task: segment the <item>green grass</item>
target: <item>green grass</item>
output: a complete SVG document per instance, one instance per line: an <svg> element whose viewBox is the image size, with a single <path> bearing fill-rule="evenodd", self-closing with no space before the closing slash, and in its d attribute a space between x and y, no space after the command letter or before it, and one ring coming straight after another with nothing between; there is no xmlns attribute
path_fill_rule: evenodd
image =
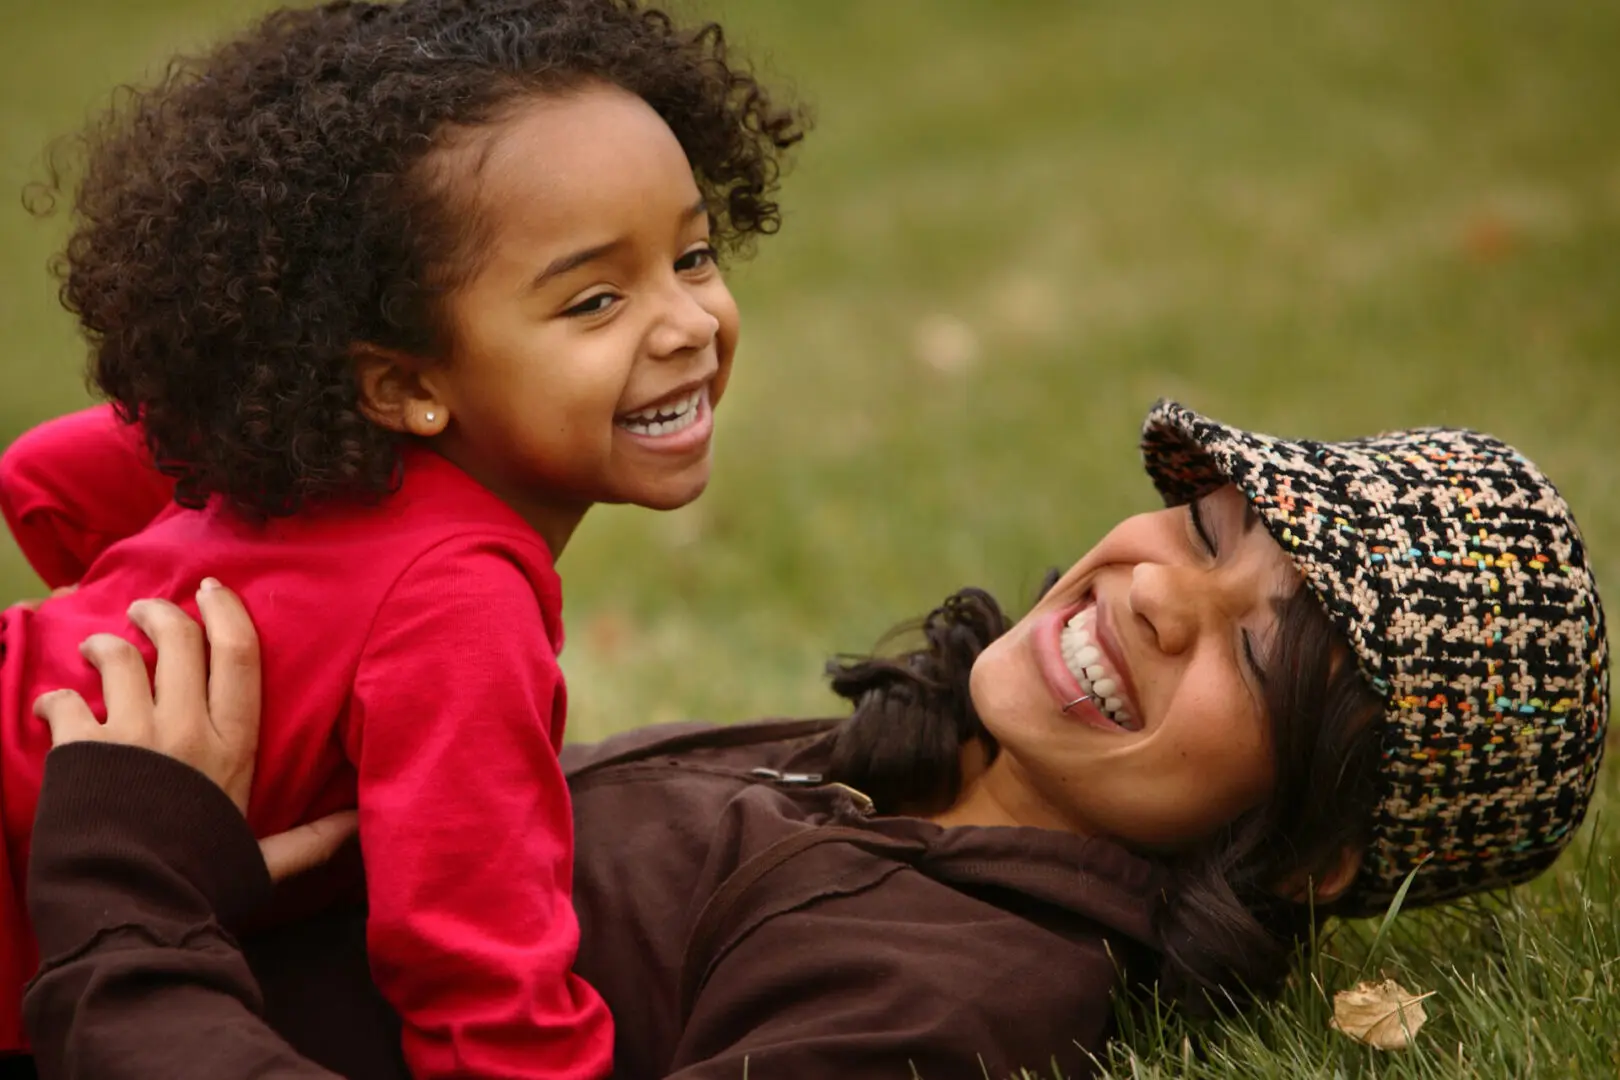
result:
<svg viewBox="0 0 1620 1080"><path fill-rule="evenodd" d="M723 719L830 709L817 672L829 651L858 648L962 584L985 584L1013 604L1028 597L1046 566L1071 562L1114 520L1153 503L1133 450L1138 421L1153 397L1169 394L1225 419L1282 433L1332 437L1418 423L1469 424L1512 440L1548 469L1578 512L1604 584L1620 581L1620 24L1620 6L1576 0L1368 0L1356 3L1172 0L732 0L715 5L738 42L815 105L820 121L785 189L786 228L732 276L746 322L735 381L721 414L714 486L696 506L670 515L615 508L592 513L564 557L574 737L691 715ZM1383 1057L1327 1033L1323 993L1306 977L1278 1008L1224 1029L1185 1059L1180 1028L1137 1030L1110 1063L1123 1076L1616 1076L1614 843L1605 829L1589 858L1481 922L1450 915L1402 916L1376 963L1437 994L1416 1052ZM177 45L198 43L256 8L192 0L0 0L0 190L38 176L44 141L71 129L114 81L140 77ZM36 223L13 201L0 209L0 440L81 401L81 349L42 269L63 222ZM1366 936L1344 927L1315 970L1327 991L1349 981ZM0 590L22 596L38 587L9 547L0 553Z"/></svg>
<svg viewBox="0 0 1620 1080"><path fill-rule="evenodd" d="M1141 1080L1175 1077L1204 1080L1382 1077L1388 1080L1471 1080L1478 1077L1613 1077L1620 1073L1620 1049L1614 1024L1620 1010L1620 875L1610 859L1582 852L1564 874L1506 897L1476 900L1437 911L1395 918L1390 935L1378 943L1371 924L1338 924L1281 999L1237 1019L1202 1027L1180 1023L1149 1006L1124 1011L1122 1032L1107 1058L1113 1076ZM1416 1033L1416 1049L1388 1053L1360 1046L1329 1030L1331 990L1364 978L1393 977L1404 986L1435 992L1424 1004L1431 1020Z"/></svg>

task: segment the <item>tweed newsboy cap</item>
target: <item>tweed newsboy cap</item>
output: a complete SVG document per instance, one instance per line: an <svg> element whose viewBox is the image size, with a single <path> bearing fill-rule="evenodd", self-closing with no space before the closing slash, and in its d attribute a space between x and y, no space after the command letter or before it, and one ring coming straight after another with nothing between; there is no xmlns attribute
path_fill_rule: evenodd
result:
<svg viewBox="0 0 1620 1080"><path fill-rule="evenodd" d="M1380 794L1361 871L1342 903L1353 913L1381 911L1415 868L1407 905L1431 903L1528 879L1550 864L1572 837L1588 806L1602 757L1608 714L1607 639L1602 608L1582 540L1568 506L1540 470L1512 448L1487 435L1459 429L1425 428L1333 443L1280 439L1223 425L1172 402L1160 401L1145 420L1142 443L1146 467L1168 505L1181 505L1230 481L1243 492L1347 640L1368 683L1384 700Z"/></svg>

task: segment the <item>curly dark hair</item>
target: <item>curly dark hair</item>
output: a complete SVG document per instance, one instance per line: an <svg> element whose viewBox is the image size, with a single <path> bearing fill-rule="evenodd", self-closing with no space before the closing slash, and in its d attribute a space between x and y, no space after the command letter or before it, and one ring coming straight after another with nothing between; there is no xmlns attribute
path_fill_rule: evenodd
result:
<svg viewBox="0 0 1620 1080"><path fill-rule="evenodd" d="M432 158L458 134L495 120L518 99L599 80L640 96L665 120L686 152L711 214L717 251L735 254L780 225L776 191L783 151L801 139L806 120L797 108L777 106L753 76L731 59L722 29L713 23L687 28L633 0L406 0L398 4L339 0L313 9L275 11L243 36L200 58L178 58L153 88L129 92L82 136L86 161L74 194L75 227L58 265L62 303L77 316L92 347L90 378L127 420L141 419L155 460L177 483L177 500L196 507L217 493L255 516L289 514L316 499L382 496L397 483L400 437L364 417L350 351L362 342L428 356L440 355L446 341L442 299L476 272L483 222L455 197L455 173Z"/></svg>

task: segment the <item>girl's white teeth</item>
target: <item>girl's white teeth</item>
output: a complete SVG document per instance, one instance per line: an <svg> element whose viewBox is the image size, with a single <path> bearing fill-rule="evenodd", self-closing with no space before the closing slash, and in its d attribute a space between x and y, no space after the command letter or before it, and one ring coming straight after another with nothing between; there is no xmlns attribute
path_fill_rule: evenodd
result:
<svg viewBox="0 0 1620 1080"><path fill-rule="evenodd" d="M651 407L624 415L616 421L618 425L638 434L654 437L676 433L690 426L698 416L698 406L703 396L703 387L674 402Z"/></svg>
<svg viewBox="0 0 1620 1080"><path fill-rule="evenodd" d="M1065 664L1078 681L1082 690L1107 717L1128 730L1137 730L1139 725L1120 693L1121 684L1103 664L1103 655L1093 636L1094 609L1088 608L1074 615L1060 633L1060 646Z"/></svg>

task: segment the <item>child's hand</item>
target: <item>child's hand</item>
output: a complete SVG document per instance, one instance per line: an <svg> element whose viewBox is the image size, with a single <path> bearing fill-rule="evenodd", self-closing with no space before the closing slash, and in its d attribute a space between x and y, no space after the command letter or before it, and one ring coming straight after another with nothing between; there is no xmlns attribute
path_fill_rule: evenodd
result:
<svg viewBox="0 0 1620 1080"><path fill-rule="evenodd" d="M84 642L80 651L101 675L108 716L105 724L99 723L81 696L72 690L53 691L35 700L34 712L50 726L55 747L78 741L98 741L141 747L163 753L198 770L224 790L238 808L245 812L255 764L260 714L260 668L257 633L236 595L209 578L197 594L202 628L174 604L159 600L139 600L128 609L131 620L157 647L156 671L149 685L143 659L133 644L111 634L96 634ZM355 815L351 812L322 819L259 842L272 876L277 880L325 862L355 832Z"/></svg>
<svg viewBox="0 0 1620 1080"><path fill-rule="evenodd" d="M157 647L156 671L149 685L143 658L133 644L112 634L95 634L82 643L79 651L101 675L108 716L105 724L98 723L81 696L68 689L42 695L34 704L34 713L49 724L56 747L78 741L98 741L143 747L163 753L195 768L217 784L245 812L256 757L260 703L258 643L255 632L236 596L208 582L196 598L208 633L205 652L204 629L177 607L163 600L140 600L129 606L129 618Z"/></svg>

